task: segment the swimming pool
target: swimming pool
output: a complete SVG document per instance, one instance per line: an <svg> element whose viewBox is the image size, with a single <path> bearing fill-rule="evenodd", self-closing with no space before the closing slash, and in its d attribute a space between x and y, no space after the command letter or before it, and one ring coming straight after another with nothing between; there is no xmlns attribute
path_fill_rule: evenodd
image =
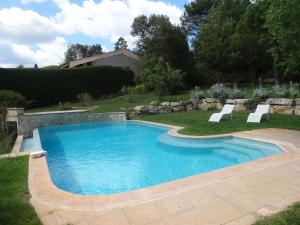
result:
<svg viewBox="0 0 300 225"><path fill-rule="evenodd" d="M174 137L167 134L169 128L147 124L140 122L126 121L124 122L105 122L46 127L39 128L39 135L43 149L47 151L47 162L53 183L58 187L66 191L78 194L88 195L111 194L130 191L202 173L281 153L283 152L278 146L268 143L233 137L229 137L205 139L191 139Z"/></svg>

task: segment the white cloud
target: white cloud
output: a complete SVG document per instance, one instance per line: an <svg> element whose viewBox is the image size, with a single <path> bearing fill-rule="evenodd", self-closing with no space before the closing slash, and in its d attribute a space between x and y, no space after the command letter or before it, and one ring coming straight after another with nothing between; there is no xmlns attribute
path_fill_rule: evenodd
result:
<svg viewBox="0 0 300 225"><path fill-rule="evenodd" d="M39 3L47 1L48 0L21 0L22 5L23 4L27 4L32 2L33 3Z"/></svg>
<svg viewBox="0 0 300 225"><path fill-rule="evenodd" d="M67 48L68 43L65 39L61 37L57 37L55 40L49 43L41 43L34 46L33 48L27 45L23 45L15 44L12 45L13 52L19 57L25 59L27 59L31 64L35 64L36 63L41 66L52 65L58 64L58 63L63 61L63 59L64 53ZM27 64L29 63L24 63Z"/></svg>
<svg viewBox="0 0 300 225"><path fill-rule="evenodd" d="M53 41L56 37L58 33L52 21L48 18L44 17L33 11L29 10L25 11L19 8L12 7L14 8L4 9L0 10L0 39L9 40L14 43L25 44L32 44L44 42L49 42Z"/></svg>
<svg viewBox="0 0 300 225"><path fill-rule="evenodd" d="M122 1L116 0L104 0L98 3L93 0L87 0L83 1L82 5L74 4L71 3L67 0L54 0L60 8L61 10L53 19L57 29L62 33L68 34L81 33L91 37L98 37L110 39L112 43L117 40L120 36L124 37L132 48L134 38L130 35L131 25L135 17L142 14L146 15L157 14L163 14L169 16L171 22L178 24L183 11L174 5L165 3L160 1L140 0L126 0Z"/></svg>
<svg viewBox="0 0 300 225"><path fill-rule="evenodd" d="M127 40L130 48L132 47L135 40L130 34L132 21L135 17L139 15L163 14L169 16L172 23L179 23L182 10L174 5L160 1L144 0L104 0L100 1L90 0L83 0L82 4L76 4L72 3L68 0L53 0L60 10L57 14L50 18L45 17L31 10L24 10L15 7L0 9L0 59L0 66L20 64L29 65L36 63L41 66L56 64L62 61L67 45L67 41L61 36L66 36L74 34L82 34L89 37L107 39L114 43L121 36ZM37 2L41 2L45 0L22 0L22 3ZM103 50L109 50L103 46Z"/></svg>
<svg viewBox="0 0 300 225"><path fill-rule="evenodd" d="M4 41L0 41L0 52L5 52L5 55L0 53L0 66L4 67L9 65L11 66L15 65L22 64L26 66L33 66L36 62L39 66L56 65L63 61L64 52L66 51L68 43L65 39L61 37L57 37L56 39L51 42L47 43L41 43L34 45L29 45L12 43Z"/></svg>

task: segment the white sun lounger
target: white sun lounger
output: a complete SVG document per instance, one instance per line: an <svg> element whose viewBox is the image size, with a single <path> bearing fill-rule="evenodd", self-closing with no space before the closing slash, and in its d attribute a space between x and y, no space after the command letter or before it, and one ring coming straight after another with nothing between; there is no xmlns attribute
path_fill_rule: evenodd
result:
<svg viewBox="0 0 300 225"><path fill-rule="evenodd" d="M254 113L250 113L247 120L248 123L260 123L263 116L266 114L268 119L269 119L269 115L268 113L270 105L258 105L255 112Z"/></svg>
<svg viewBox="0 0 300 225"><path fill-rule="evenodd" d="M221 120L223 116L227 115L231 115L230 116L232 120L232 113L235 106L236 105L225 104L221 112L217 113L213 113L209 119L209 122L220 122L220 120Z"/></svg>

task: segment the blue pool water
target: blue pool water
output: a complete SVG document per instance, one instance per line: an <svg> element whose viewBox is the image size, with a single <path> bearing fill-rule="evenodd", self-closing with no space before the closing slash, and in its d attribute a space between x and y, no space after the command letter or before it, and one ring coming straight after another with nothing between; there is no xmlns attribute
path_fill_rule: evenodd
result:
<svg viewBox="0 0 300 225"><path fill-rule="evenodd" d="M104 122L39 128L39 133L43 149L47 151L47 160L52 180L57 187L69 192L87 195L110 194L129 191L162 183L194 175L277 154L282 152L280 148L272 144L231 137L207 139L189 139L172 137L167 134L169 128L150 125L144 123L130 122Z"/></svg>

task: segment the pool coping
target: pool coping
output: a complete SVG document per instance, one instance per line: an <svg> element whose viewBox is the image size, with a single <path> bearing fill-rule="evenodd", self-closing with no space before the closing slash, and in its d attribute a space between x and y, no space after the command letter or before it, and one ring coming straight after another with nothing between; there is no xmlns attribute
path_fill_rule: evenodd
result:
<svg viewBox="0 0 300 225"><path fill-rule="evenodd" d="M267 157L244 163L227 167L196 175L152 186L132 191L122 193L107 195L83 195L70 193L58 188L53 184L45 157L34 159L30 156L29 165L29 189L32 199L37 199L54 206L64 209L87 210L104 210L138 204L158 199L208 185L212 183L217 182L226 178L238 176L255 172L281 164L295 159L300 156L299 152L296 151L297 147L292 144L287 142L264 138L247 136L247 134L255 132L255 130L216 135L202 136L182 135L177 132L183 127L145 121L133 120L133 121L172 128L168 133L173 136L188 138L205 138L228 137L228 136L244 138L252 140L261 141L278 145L284 152L281 154ZM264 130L280 130L282 129L269 128Z"/></svg>

